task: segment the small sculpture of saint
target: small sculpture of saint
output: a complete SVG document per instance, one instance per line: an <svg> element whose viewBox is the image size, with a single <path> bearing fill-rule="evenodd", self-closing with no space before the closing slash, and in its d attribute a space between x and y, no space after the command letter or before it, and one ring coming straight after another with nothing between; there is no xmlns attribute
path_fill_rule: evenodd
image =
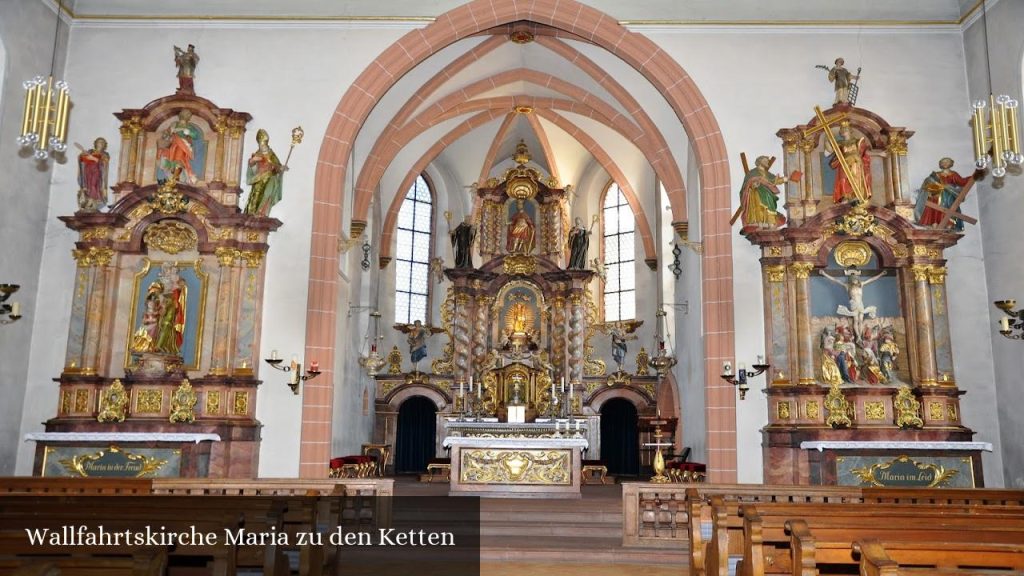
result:
<svg viewBox="0 0 1024 576"><path fill-rule="evenodd" d="M202 130L191 121L193 114L190 110L184 109L179 112L176 122L164 131L160 136L157 153L158 170L157 179L163 181L169 178L179 167L182 171L180 181L193 186L202 176L204 169L206 144Z"/></svg>
<svg viewBox="0 0 1024 576"><path fill-rule="evenodd" d="M778 201L780 193L778 185L785 183L788 179L784 176L779 176L770 172L771 159L766 156L759 156L755 161L755 165L745 176L740 193L740 213L742 224L740 233L745 234L758 229L776 229L786 223L786 217L778 212ZM793 179L799 180L799 172L794 172Z"/></svg>
<svg viewBox="0 0 1024 576"><path fill-rule="evenodd" d="M455 268L460 269L473 268L472 255L471 251L473 242L477 233L471 222L471 216L467 214L464 219L455 229L450 231L449 233L455 256Z"/></svg>
<svg viewBox="0 0 1024 576"><path fill-rule="evenodd" d="M587 270L587 257L589 245L589 238L594 224L597 220L596 216L591 224L591 228L589 229L582 227L582 218L576 217L574 221L574 226L569 230L568 239L570 254L567 269L574 270Z"/></svg>
<svg viewBox="0 0 1024 576"><path fill-rule="evenodd" d="M78 176L79 189L78 194L78 201L80 212L95 212L107 205L107 191L109 160L109 155L106 151L108 142L103 138L97 138L91 149L82 151L78 158L79 171Z"/></svg>
<svg viewBox="0 0 1024 576"><path fill-rule="evenodd" d="M855 138L848 123L844 122L840 128L840 133L837 142L839 150L833 152L829 159L829 166L835 170L835 180L833 192L833 200L836 205L845 201L859 200L853 182L858 182L866 200L871 198L872 192L871 158L869 154L870 145L865 137ZM849 173L844 170L837 155L842 155Z"/></svg>
<svg viewBox="0 0 1024 576"><path fill-rule="evenodd" d="M535 224L525 210L521 199L517 204L518 209L508 223L507 232L506 249L509 254L527 254L532 253L534 247L535 235Z"/></svg>
<svg viewBox="0 0 1024 576"><path fill-rule="evenodd" d="M982 175L983 171L977 171L970 177L964 177L952 169L954 162L951 158L946 157L939 160L939 170L932 172L922 183L917 199L915 210L917 224L924 226L934 226L940 224L945 215L942 211L927 205L928 201L949 210L962 190ZM954 218L954 229L959 232L963 230L964 226L962 220Z"/></svg>
<svg viewBox="0 0 1024 576"><path fill-rule="evenodd" d="M420 320L416 320L411 324L396 325L395 328L407 334L407 342L409 347L410 357L413 363L415 372L418 372L418 362L427 357L427 340L432 334L443 332L442 329L424 325Z"/></svg>
<svg viewBox="0 0 1024 576"><path fill-rule="evenodd" d="M283 165L269 145L269 134L261 128L257 133L258 148L251 156L248 162L246 181L251 187L250 193L245 210L246 214L262 216L268 216L270 211L282 198L282 187L283 173L288 167Z"/></svg>
<svg viewBox="0 0 1024 576"><path fill-rule="evenodd" d="M609 328L609 332L611 339L613 360L616 362L619 371L622 371L623 364L627 351L627 340L637 340L637 335L628 332L626 329L618 324L612 324Z"/></svg>
<svg viewBox="0 0 1024 576"><path fill-rule="evenodd" d="M822 65L816 67L827 70L828 74L828 80L834 84L835 96L834 104L852 104L855 100L852 93L857 81L860 77L859 74L854 74L845 68L845 62L843 58L837 58L834 62L834 67L830 67Z"/></svg>
<svg viewBox="0 0 1024 576"><path fill-rule="evenodd" d="M195 50L195 46L190 43L184 51L177 46L174 46L174 59L177 69L177 75L179 86L176 93L183 94L194 94L194 74L199 61L199 57Z"/></svg>

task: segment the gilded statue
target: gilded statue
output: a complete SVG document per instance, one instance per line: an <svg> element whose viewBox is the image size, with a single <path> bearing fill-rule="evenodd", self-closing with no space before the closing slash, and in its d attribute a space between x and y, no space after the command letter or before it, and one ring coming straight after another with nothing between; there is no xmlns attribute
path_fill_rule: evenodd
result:
<svg viewBox="0 0 1024 576"><path fill-rule="evenodd" d="M193 423L195 419L194 409L198 400L197 396L189 380L185 378L177 389L172 393L171 398L169 422L174 423Z"/></svg>
<svg viewBox="0 0 1024 576"><path fill-rule="evenodd" d="M418 362L427 356L427 340L431 335L443 332L445 331L441 328L425 325L420 320L416 320L411 324L401 324L395 325L395 329L407 334L407 342L409 346L410 358L414 365L414 370L418 371Z"/></svg>
<svg viewBox="0 0 1024 576"><path fill-rule="evenodd" d="M144 301L144 308L141 324L132 337L130 347L132 352L148 352L176 356L180 356L186 330L188 289L185 280L176 276L169 291L163 281L153 281L147 289Z"/></svg>
<svg viewBox="0 0 1024 576"><path fill-rule="evenodd" d="M97 421L102 422L122 422L125 420L129 397L120 379L115 379L109 387L103 391L101 398L100 409L97 417Z"/></svg>

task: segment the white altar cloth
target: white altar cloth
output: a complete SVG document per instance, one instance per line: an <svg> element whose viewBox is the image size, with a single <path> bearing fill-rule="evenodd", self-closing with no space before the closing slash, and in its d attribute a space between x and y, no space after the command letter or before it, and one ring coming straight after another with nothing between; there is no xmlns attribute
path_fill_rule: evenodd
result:
<svg viewBox="0 0 1024 576"><path fill-rule="evenodd" d="M800 444L800 449L823 451L827 449L838 450L871 449L914 450L952 450L975 451L979 450L991 452L993 448L992 443L982 442L943 442L939 441L931 442L869 441L805 441Z"/></svg>
<svg viewBox="0 0 1024 576"><path fill-rule="evenodd" d="M141 433L119 432L43 432L39 433L29 433L25 435L24 441L73 442L192 442L197 444L204 441L221 441L221 437L217 434L205 433Z"/></svg>

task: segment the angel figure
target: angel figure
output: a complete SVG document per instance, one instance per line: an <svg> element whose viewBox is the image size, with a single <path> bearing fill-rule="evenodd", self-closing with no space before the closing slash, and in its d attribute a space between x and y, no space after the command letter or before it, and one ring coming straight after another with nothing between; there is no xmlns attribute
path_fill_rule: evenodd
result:
<svg viewBox="0 0 1024 576"><path fill-rule="evenodd" d="M637 336L634 332L642 323L642 321L628 321L626 322L612 322L607 325L608 332L611 338L612 348L612 356L618 367L618 371L622 371L622 365L627 352L627 341L632 340L637 340Z"/></svg>
<svg viewBox="0 0 1024 576"><path fill-rule="evenodd" d="M440 333L444 331L442 328L435 327L423 324L420 320L416 320L413 324L399 324L395 325L395 329L407 334L407 342L409 346L410 356L414 366L414 371L418 372L418 362L427 356L427 340L431 335Z"/></svg>

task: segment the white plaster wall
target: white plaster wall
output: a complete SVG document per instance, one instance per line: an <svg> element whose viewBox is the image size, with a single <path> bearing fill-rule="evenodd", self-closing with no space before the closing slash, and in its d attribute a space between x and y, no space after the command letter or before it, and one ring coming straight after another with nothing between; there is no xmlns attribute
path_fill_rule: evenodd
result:
<svg viewBox="0 0 1024 576"><path fill-rule="evenodd" d="M733 188L737 188L743 177L739 153L781 155L780 141L774 135L779 128L805 123L813 116L813 105L831 106L833 92L822 71L813 68L843 55L849 68L863 67L859 105L878 114L893 124L917 131L910 143L910 182L915 189L944 155L958 160L959 167L970 166L970 134L964 122L968 96L963 85L964 55L959 30L922 29L833 30L825 33L802 29L718 29L682 31L652 30L647 35L675 58L689 73L709 103L719 123L728 150ZM994 382L987 358L991 355L984 286L971 280L985 274L979 232L971 229L958 246L949 251L948 287L956 372L959 385L968 391L962 402L964 421L978 431L976 439L995 443L997 451L984 457L986 486L1001 486L999 422L990 416L995 410ZM751 363L757 354L764 354L763 309L758 251L737 233L733 238L737 362ZM737 433L739 476L741 482L761 482L761 429L767 421L765 403L758 389L764 386L763 377L754 382L746 401L737 402ZM965 204L965 212L978 213L975 199ZM733 207L738 206L738 193L732 192Z"/></svg>
<svg viewBox="0 0 1024 576"><path fill-rule="evenodd" d="M0 182L0 245L0 283L18 283L22 288L8 302L21 302L23 318L12 324L0 326L0 427L0 476L15 473L16 454L21 446L20 426L25 405L36 402L25 385L33 376L29 373L31 345L39 327L35 325L38 314L40 270L42 266L45 223L48 218L49 189L54 161L42 165L24 156L15 141L20 134L24 97L22 82L36 76L49 74L56 18L55 10L37 0L8 0L0 3L0 173L4 174ZM55 77L63 74L63 56L68 30L66 23L61 23ZM49 380L53 374L34 380L41 386L55 388ZM63 312L62 332L66 332L71 300Z"/></svg>
<svg viewBox="0 0 1024 576"><path fill-rule="evenodd" d="M998 423L1002 438L1001 453L1005 486L1015 488L1024 488L1024 421L1020 416L1020 375L1024 369L1024 357L1021 353L1021 342L1007 339L998 334L995 324L1003 314L991 304L994 300L1009 299L1024 301L1024 264L1021 260L1020 216L1024 211L1024 176L1009 175L1002 189L993 189L990 180L977 184L973 196L980 205L973 213L980 209L980 231L983 237L986 286L977 286L959 293L960 299L972 299L978 302L980 330L972 335L985 342L977 345L988 354L979 354L977 361L994 370L995 390L990 400L991 404L981 417ZM989 97L988 61L990 52L992 91L997 95L1007 94L1021 102L1024 58L1024 2L1010 0L989 3L987 18L989 51L985 46L985 21L979 17L966 31L964 37L971 100ZM967 101L957 109L961 118L967 119ZM954 303L952 290L948 299ZM986 480L991 472L986 469Z"/></svg>

